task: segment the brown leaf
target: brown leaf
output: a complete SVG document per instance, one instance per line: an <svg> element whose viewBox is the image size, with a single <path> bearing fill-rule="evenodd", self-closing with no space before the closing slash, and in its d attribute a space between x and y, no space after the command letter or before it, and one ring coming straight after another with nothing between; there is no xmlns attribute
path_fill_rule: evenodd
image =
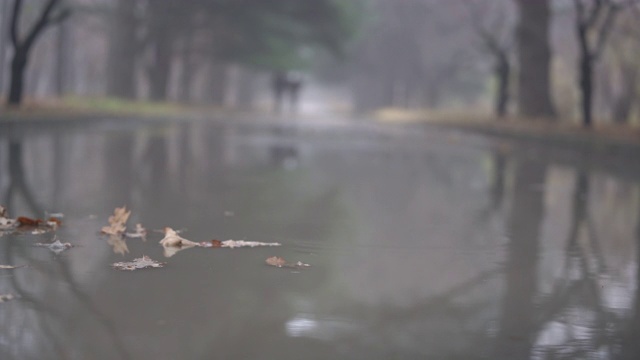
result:
<svg viewBox="0 0 640 360"><path fill-rule="evenodd" d="M21 216L16 219L20 227L21 226L36 226L36 227L42 224L43 224L43 220L39 219L34 219L26 217Z"/></svg>
<svg viewBox="0 0 640 360"><path fill-rule="evenodd" d="M126 228L126 222L127 222L131 212L126 210L126 206L114 209L114 215L110 216L108 220L110 226L104 226L101 230L102 233L112 235L119 235L125 232Z"/></svg>
<svg viewBox="0 0 640 360"><path fill-rule="evenodd" d="M48 225L53 226L54 226L55 223L56 228L57 226L62 226L62 221L59 219L54 217L50 217L48 221L47 222Z"/></svg>

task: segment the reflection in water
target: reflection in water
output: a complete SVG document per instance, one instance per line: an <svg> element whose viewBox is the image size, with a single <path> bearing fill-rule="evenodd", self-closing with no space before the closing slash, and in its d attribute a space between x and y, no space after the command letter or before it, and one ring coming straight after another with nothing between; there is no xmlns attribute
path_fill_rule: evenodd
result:
<svg viewBox="0 0 640 360"><path fill-rule="evenodd" d="M7 236L0 238L0 263L30 265L0 279L0 292L21 295L19 300L0 305L0 359L126 359L247 358L314 359L469 358L499 359L638 358L636 335L640 330L640 273L636 248L640 238L637 192L640 179L626 182L611 174L587 172L583 166L558 165L551 156L548 160L495 149L495 143L472 148L439 140L411 142L408 138L370 139L354 135L342 140L321 132L310 135L193 122L180 127L151 126L104 133L79 132L59 137L34 137L6 146L12 151L2 174L9 174L12 206L41 213L38 201L66 214L65 224L57 234L62 240L81 245L57 256L30 247L49 238ZM126 273L111 271L109 264L145 255L161 259L160 234L149 233L149 241L109 242L95 234L114 207L127 204L133 209L131 223L142 222L148 229L188 227L186 237L195 241L231 238L284 243L283 248L246 250L192 249L167 258L168 266L157 271ZM297 272L263 266L265 258L276 255L313 264L307 271ZM32 150L53 149L51 154ZM296 166L285 165L292 158Z"/></svg>
<svg viewBox="0 0 640 360"><path fill-rule="evenodd" d="M8 163L9 184L5 192L5 195L3 199L4 206L10 210L13 209L14 201L17 197L21 197L26 204L32 216L36 217L41 216L44 212L38 204L30 187L27 181L23 163L23 150L22 143L18 142L9 142Z"/></svg>
<svg viewBox="0 0 640 360"><path fill-rule="evenodd" d="M496 358L513 359L525 359L529 357L533 343L536 329L535 322L535 311L534 298L537 292L538 284L537 269L539 256L539 240L540 228L544 213L543 192L538 189L545 189L546 169L546 164L536 161L526 161L522 160L515 166L515 182L511 196L511 208L507 226L509 237L507 248L505 270L505 288L502 303L502 311L496 345Z"/></svg>

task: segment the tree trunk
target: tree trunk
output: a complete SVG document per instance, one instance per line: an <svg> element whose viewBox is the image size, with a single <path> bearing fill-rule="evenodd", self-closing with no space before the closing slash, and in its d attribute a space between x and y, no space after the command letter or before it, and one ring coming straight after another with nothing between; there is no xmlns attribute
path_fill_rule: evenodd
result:
<svg viewBox="0 0 640 360"><path fill-rule="evenodd" d="M168 85L171 67L171 42L167 34L163 31L158 31L155 37L153 63L149 71L150 97L151 101L163 101L167 100Z"/></svg>
<svg viewBox="0 0 640 360"><path fill-rule="evenodd" d="M213 105L224 105L228 80L227 68L224 64L216 63L212 63L210 67L210 86L207 87L210 93L205 99L211 99Z"/></svg>
<svg viewBox="0 0 640 360"><path fill-rule="evenodd" d="M57 51L56 67L54 73L55 78L54 83L55 96L61 97L65 95L66 89L65 85L67 78L67 62L69 59L70 46L69 48L69 30L67 24L64 23L59 25L56 43L56 53Z"/></svg>
<svg viewBox="0 0 640 360"><path fill-rule="evenodd" d="M6 54L7 40L7 31L9 28L9 1L0 1L0 93L3 93L4 87L5 87L4 82Z"/></svg>
<svg viewBox="0 0 640 360"><path fill-rule="evenodd" d="M22 47L18 47L14 49L15 52L11 64L11 76L8 103L11 106L18 106L22 103L23 93L24 79L28 56L28 50Z"/></svg>
<svg viewBox="0 0 640 360"><path fill-rule="evenodd" d="M593 65L592 61L588 55L582 54L580 62L580 80L581 102L583 126L587 128L592 127L592 117L593 85Z"/></svg>
<svg viewBox="0 0 640 360"><path fill-rule="evenodd" d="M554 117L555 111L551 98L550 71L551 51L549 41L550 15L550 0L515 0L519 10L519 22L517 27L516 36L518 47L519 78L518 85L518 106L520 115L530 117Z"/></svg>
<svg viewBox="0 0 640 360"><path fill-rule="evenodd" d="M615 100L613 111L613 121L617 124L624 124L628 123L633 105L637 95L637 80L638 70L634 64L626 64L621 66L620 70L621 72L622 90Z"/></svg>
<svg viewBox="0 0 640 360"><path fill-rule="evenodd" d="M132 0L118 0L116 7L115 13L111 21L112 27L110 31L109 42L107 93L110 96L125 99L134 99L136 96L135 81L135 60L137 53L137 46L135 37L136 31L136 23L134 15L136 1Z"/></svg>
<svg viewBox="0 0 640 360"><path fill-rule="evenodd" d="M498 58L498 62L495 69L495 74L498 84L496 97L495 110L497 117L502 118L507 114L507 110L509 99L510 66L509 61L506 55L502 54Z"/></svg>

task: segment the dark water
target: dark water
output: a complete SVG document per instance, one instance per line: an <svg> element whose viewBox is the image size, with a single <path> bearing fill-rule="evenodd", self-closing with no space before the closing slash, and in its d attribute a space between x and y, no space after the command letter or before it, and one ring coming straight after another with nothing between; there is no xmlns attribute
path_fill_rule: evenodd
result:
<svg viewBox="0 0 640 360"><path fill-rule="evenodd" d="M20 298L0 304L0 359L622 359L637 359L640 355L639 225L640 179L638 161L592 157L565 149L560 154L543 147L498 141L443 131L374 130L365 126L284 128L280 126L191 122L151 125L109 122L84 126L5 127L0 130L0 204L10 208L11 215L43 216L45 211L65 213L64 224L57 232L59 239L79 246L57 255L31 244L50 241L53 234L0 236L0 264L29 265L15 270L0 270L0 294L14 294ZM237 239L283 243L281 248L233 249L187 249L165 259L158 232L150 234L146 242L133 238L115 248L96 233L116 206L126 205L133 210L129 224L139 222L151 230L166 226L189 229L182 235L192 240ZM110 264L144 255L169 263L162 269L122 272L111 269ZM313 265L300 271L267 267L263 260L274 255Z"/></svg>

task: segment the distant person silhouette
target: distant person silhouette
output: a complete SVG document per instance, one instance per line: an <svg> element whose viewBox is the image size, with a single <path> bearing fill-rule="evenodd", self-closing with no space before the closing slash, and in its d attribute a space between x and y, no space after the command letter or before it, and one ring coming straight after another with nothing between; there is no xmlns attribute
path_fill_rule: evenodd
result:
<svg viewBox="0 0 640 360"><path fill-rule="evenodd" d="M283 72L279 71L274 73L272 80L272 89L274 97L274 111L278 114L282 113L287 101L290 112L294 113L297 111L300 94L303 84L303 79L302 74L294 72Z"/></svg>
<svg viewBox="0 0 640 360"><path fill-rule="evenodd" d="M292 113L298 112L298 106L301 89L303 85L303 76L299 73L290 73L287 78L288 82L288 89L290 100L290 109Z"/></svg>
<svg viewBox="0 0 640 360"><path fill-rule="evenodd" d="M274 97L274 109L277 114L282 112L284 94L286 90L287 86L287 78L286 73L278 71L274 73L272 80L272 89Z"/></svg>

